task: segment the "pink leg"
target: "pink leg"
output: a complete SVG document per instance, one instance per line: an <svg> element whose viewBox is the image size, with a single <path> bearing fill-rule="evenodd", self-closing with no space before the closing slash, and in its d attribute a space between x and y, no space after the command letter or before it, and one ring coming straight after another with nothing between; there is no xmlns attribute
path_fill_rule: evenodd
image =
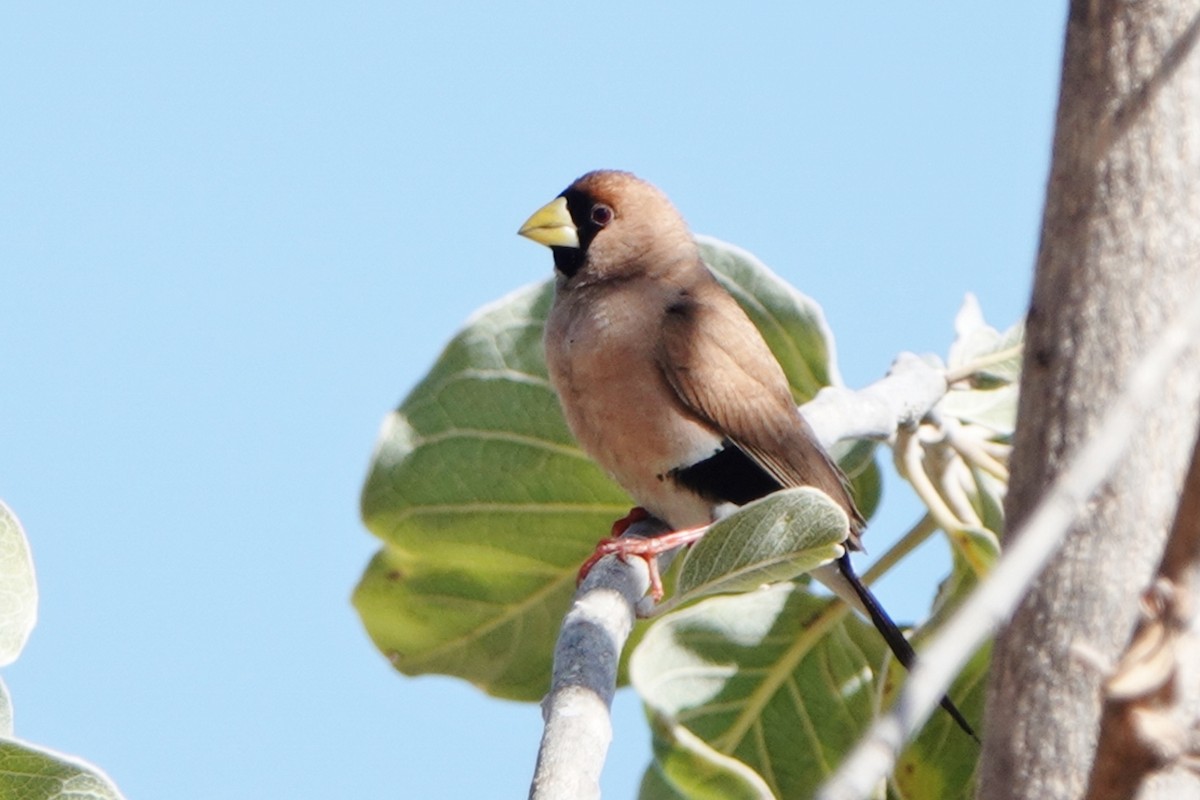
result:
<svg viewBox="0 0 1200 800"><path fill-rule="evenodd" d="M650 516L643 508L635 507L627 516L614 523L611 536L600 541L592 555L584 562L579 571L577 582L581 582L598 561L608 555L616 555L624 559L630 556L641 558L646 561L650 577L650 595L656 602L661 600L664 592L661 577L657 565L657 555L683 545L693 543L704 535L710 526L706 525L693 528L688 528L649 538L633 536L627 537L620 535L635 522Z"/></svg>

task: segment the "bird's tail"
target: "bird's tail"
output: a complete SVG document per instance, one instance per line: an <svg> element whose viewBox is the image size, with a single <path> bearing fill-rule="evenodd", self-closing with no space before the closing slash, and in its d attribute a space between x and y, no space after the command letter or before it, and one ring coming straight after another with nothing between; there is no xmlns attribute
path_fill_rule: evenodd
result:
<svg viewBox="0 0 1200 800"><path fill-rule="evenodd" d="M848 553L844 553L836 562L836 569L832 563L813 572L814 576L858 610L868 616L895 656L906 668L911 669L917 656L910 643L873 594L862 582L855 572ZM974 730L948 696L943 696L940 704L961 728L978 743L979 739Z"/></svg>

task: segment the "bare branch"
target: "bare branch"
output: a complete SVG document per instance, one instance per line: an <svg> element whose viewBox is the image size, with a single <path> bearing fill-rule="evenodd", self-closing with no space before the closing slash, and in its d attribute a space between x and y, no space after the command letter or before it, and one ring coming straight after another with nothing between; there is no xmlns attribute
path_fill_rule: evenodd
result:
<svg viewBox="0 0 1200 800"><path fill-rule="evenodd" d="M543 701L544 732L529 797L538 800L556 800L600 798L599 778L612 735L610 713L621 652L632 629L637 605L649 588L649 575L644 562L637 558L626 562L610 556L595 565L577 591L572 607L564 619L555 651L551 691ZM646 535L663 530L660 523L644 519L630 527L630 533Z"/></svg>
<svg viewBox="0 0 1200 800"><path fill-rule="evenodd" d="M901 353L885 378L858 391L832 386L822 389L814 399L801 408L824 447L845 439L866 439L889 440L899 428L915 425L940 401L947 391L945 372L911 353Z"/></svg>

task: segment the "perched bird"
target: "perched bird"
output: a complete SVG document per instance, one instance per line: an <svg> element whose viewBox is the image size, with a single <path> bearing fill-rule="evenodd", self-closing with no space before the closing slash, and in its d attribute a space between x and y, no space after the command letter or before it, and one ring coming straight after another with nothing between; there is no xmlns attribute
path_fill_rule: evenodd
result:
<svg viewBox="0 0 1200 800"><path fill-rule="evenodd" d="M552 249L557 291L546 324L544 344L549 373L569 426L582 447L639 504L621 524L648 512L678 532L651 539L625 538L605 540L587 565L606 553L641 556L650 564L654 591L660 595L655 555L694 539L726 511L786 487L816 486L844 509L850 522L845 554L813 575L870 618L901 662L910 667L916 655L906 638L853 570L848 551L861 549L860 535L865 524L843 476L795 405L785 375L754 324L705 266L691 232L668 198L656 187L624 171L594 171L579 178L520 227L519 233ZM976 734L947 697L941 704L973 738Z"/></svg>

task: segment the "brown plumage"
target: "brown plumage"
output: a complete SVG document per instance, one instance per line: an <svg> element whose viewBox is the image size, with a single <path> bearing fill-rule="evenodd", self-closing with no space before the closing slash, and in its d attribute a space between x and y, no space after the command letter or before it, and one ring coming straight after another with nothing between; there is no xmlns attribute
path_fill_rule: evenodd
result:
<svg viewBox="0 0 1200 800"><path fill-rule="evenodd" d="M709 525L731 505L740 505L785 487L813 486L822 490L844 509L849 519L847 549L859 549L863 522L842 475L795 406L785 375L752 321L704 265L689 228L664 194L648 183L626 172L600 171L585 174L528 220L519 233L553 249L557 289L544 334L548 370L571 430L585 450L646 510L677 530ZM854 572L848 554L813 574L870 617L905 666L915 658L909 643ZM628 552L652 559L659 549L616 543L601 552ZM972 731L948 699L942 702L965 730Z"/></svg>
<svg viewBox="0 0 1200 800"><path fill-rule="evenodd" d="M841 472L818 442L813 431L796 408L783 372L753 323L723 287L712 277L697 255L694 285L687 295L665 309L657 363L687 410L742 450L783 487L813 486L822 490L843 508L850 521L850 541L854 549L860 549L858 534L864 524Z"/></svg>
<svg viewBox="0 0 1200 800"><path fill-rule="evenodd" d="M653 186L623 172L590 172L563 193L582 247L554 248L559 280L545 335L548 368L570 426L582 446L645 508L677 529L711 523L713 504L706 498L680 492L671 474L716 454L728 439L783 486L818 486L841 505L859 529L862 521L838 471L797 411L781 368L751 321L703 263L691 233L667 198ZM592 207L611 208L611 219L601 226L590 218Z"/></svg>

